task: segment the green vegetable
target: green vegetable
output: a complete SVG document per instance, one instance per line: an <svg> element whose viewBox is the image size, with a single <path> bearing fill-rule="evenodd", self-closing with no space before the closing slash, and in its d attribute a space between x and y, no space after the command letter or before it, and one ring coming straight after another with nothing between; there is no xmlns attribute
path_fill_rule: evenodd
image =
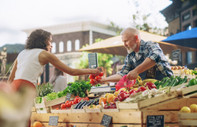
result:
<svg viewBox="0 0 197 127"><path fill-rule="evenodd" d="M35 100L37 104L41 103L42 101L42 97L36 97Z"/></svg>
<svg viewBox="0 0 197 127"><path fill-rule="evenodd" d="M45 96L45 97L47 101L53 100L57 98L58 98L57 93L53 92L48 94Z"/></svg>
<svg viewBox="0 0 197 127"><path fill-rule="evenodd" d="M193 74L197 75L197 70L193 70L192 73Z"/></svg>
<svg viewBox="0 0 197 127"><path fill-rule="evenodd" d="M76 81L72 83L69 83L70 87L69 85L64 91L63 89L63 94L71 93L72 94L76 96L82 97L86 97L87 95L86 91L90 91L91 87L91 85L89 81Z"/></svg>
<svg viewBox="0 0 197 127"><path fill-rule="evenodd" d="M36 86L37 96L42 97L43 97L50 93L54 92L53 89L53 85L49 83L44 83L46 84L41 84Z"/></svg>
<svg viewBox="0 0 197 127"><path fill-rule="evenodd" d="M168 86L168 85L170 82L170 78L168 76L163 84L162 83L162 88L166 86Z"/></svg>
<svg viewBox="0 0 197 127"><path fill-rule="evenodd" d="M197 84L197 82L195 78L194 78L190 80L187 86L192 86Z"/></svg>
<svg viewBox="0 0 197 127"><path fill-rule="evenodd" d="M61 91L57 93L58 98L63 97L64 96L63 91Z"/></svg>
<svg viewBox="0 0 197 127"><path fill-rule="evenodd" d="M183 79L178 83L180 84L188 82L187 81L187 76L185 76L184 79Z"/></svg>

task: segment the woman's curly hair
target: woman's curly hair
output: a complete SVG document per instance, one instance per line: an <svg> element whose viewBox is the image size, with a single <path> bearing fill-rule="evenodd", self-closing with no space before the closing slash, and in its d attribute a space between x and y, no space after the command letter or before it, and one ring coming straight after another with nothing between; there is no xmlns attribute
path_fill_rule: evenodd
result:
<svg viewBox="0 0 197 127"><path fill-rule="evenodd" d="M31 49L38 48L47 50L46 49L47 43L49 40L51 35L52 35L51 33L41 29L37 29L31 33L28 38L26 42L26 43L25 49Z"/></svg>

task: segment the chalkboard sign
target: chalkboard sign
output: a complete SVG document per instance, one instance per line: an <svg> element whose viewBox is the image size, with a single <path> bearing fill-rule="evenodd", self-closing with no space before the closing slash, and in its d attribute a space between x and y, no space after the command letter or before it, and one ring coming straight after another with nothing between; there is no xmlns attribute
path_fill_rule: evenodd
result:
<svg viewBox="0 0 197 127"><path fill-rule="evenodd" d="M181 50L179 49L175 50L173 50L172 53L172 60L176 60L181 61Z"/></svg>
<svg viewBox="0 0 197 127"><path fill-rule="evenodd" d="M110 127L109 126L112 120L112 117L105 114L104 114L102 119L101 124L102 125L106 127Z"/></svg>
<svg viewBox="0 0 197 127"><path fill-rule="evenodd" d="M147 127L164 127L164 115L148 115L147 118Z"/></svg>
<svg viewBox="0 0 197 127"><path fill-rule="evenodd" d="M65 103L68 99L69 101L71 97L71 93L67 93L65 100Z"/></svg>
<svg viewBox="0 0 197 127"><path fill-rule="evenodd" d="M97 68L98 66L97 53L90 53L88 54L89 68Z"/></svg>
<svg viewBox="0 0 197 127"><path fill-rule="evenodd" d="M53 126L57 126L58 124L58 122L59 116L50 116L49 119L49 124L47 125Z"/></svg>

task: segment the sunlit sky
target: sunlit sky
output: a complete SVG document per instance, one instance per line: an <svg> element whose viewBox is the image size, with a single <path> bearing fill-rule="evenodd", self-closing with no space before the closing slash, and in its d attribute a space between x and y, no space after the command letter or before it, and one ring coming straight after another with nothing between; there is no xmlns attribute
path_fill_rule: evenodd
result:
<svg viewBox="0 0 197 127"><path fill-rule="evenodd" d="M148 23L154 27L163 28L167 26L164 16L159 12L171 4L171 0L0 0L0 46L7 44L12 44L19 43L24 44L27 37L26 33L21 30L31 28L37 28L45 26L50 26L60 24L64 24L72 22L85 21L95 21L100 23L107 24L112 21L117 25L124 28L128 26L132 26L132 15L139 11L139 15L143 15L150 14L147 20Z"/></svg>

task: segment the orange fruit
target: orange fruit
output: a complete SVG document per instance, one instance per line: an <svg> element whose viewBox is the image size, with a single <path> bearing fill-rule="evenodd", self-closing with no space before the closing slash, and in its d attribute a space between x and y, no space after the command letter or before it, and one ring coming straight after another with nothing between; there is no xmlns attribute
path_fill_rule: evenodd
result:
<svg viewBox="0 0 197 127"><path fill-rule="evenodd" d="M42 127L42 123L38 121L36 121L33 123L33 127Z"/></svg>
<svg viewBox="0 0 197 127"><path fill-rule="evenodd" d="M197 112L197 104L191 104L190 106L191 112Z"/></svg>
<svg viewBox="0 0 197 127"><path fill-rule="evenodd" d="M180 112L186 113L190 113L191 111L191 109L189 107L185 106L181 108Z"/></svg>

